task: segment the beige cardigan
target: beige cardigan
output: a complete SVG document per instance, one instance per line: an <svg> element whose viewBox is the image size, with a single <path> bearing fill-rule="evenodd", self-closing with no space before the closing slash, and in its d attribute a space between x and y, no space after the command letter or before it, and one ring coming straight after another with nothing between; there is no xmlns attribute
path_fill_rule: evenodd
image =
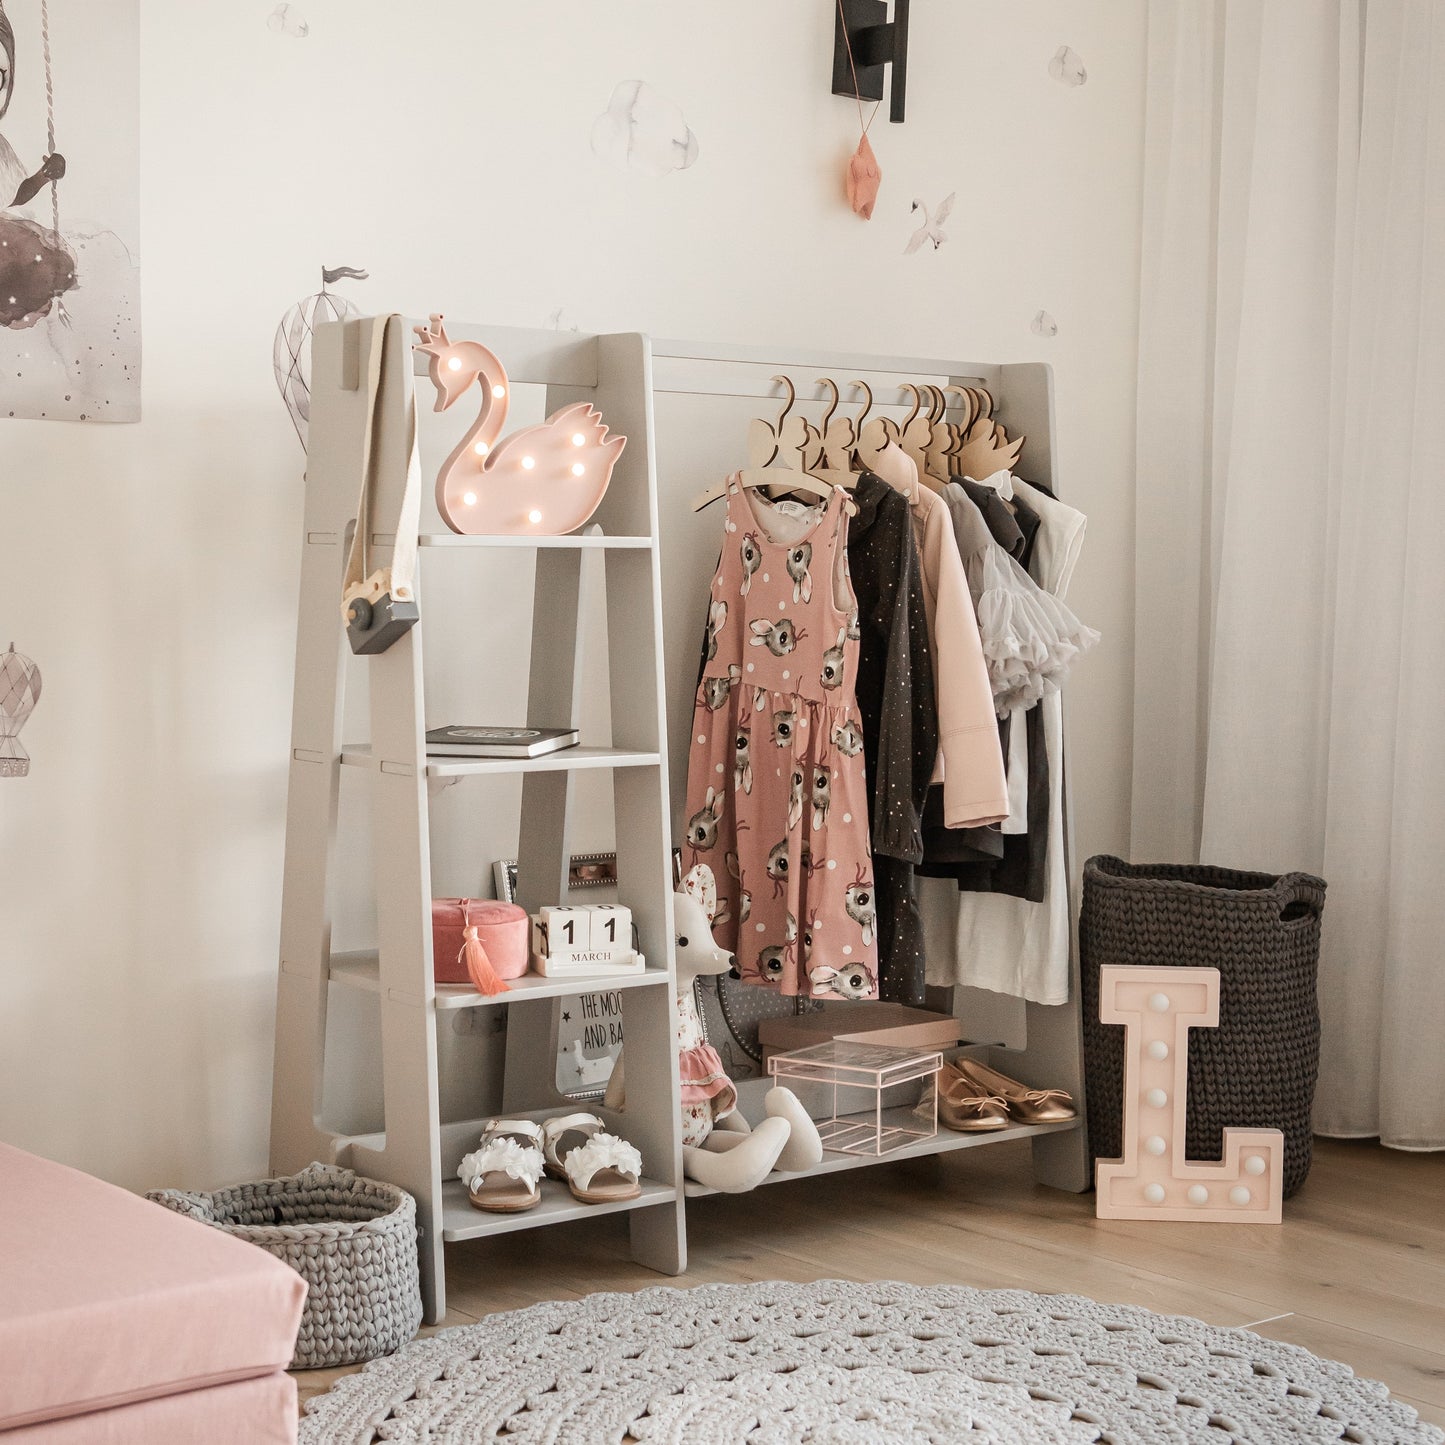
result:
<svg viewBox="0 0 1445 1445"><path fill-rule="evenodd" d="M925 606L932 654L940 741L933 782L943 782L944 824L952 829L1002 822L1010 812L997 720L974 608L947 506L943 499L919 481L915 463L903 450L892 443L879 454L874 471L909 500L920 558Z"/></svg>

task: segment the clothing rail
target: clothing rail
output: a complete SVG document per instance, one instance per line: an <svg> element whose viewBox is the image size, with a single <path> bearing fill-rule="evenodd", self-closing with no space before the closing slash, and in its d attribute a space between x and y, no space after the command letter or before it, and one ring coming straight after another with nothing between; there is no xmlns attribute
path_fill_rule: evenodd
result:
<svg viewBox="0 0 1445 1445"><path fill-rule="evenodd" d="M803 350L655 340L651 344L652 394L750 399L777 404L782 397L773 375L788 374L797 391L797 404L812 409L830 404L830 394L813 383L822 376L832 377L842 393L838 408L843 415L855 415L864 398L848 384L860 379L872 389L874 410L894 413L914 407L913 393L902 390L902 385L983 386L994 399L993 418L1004 425L1009 435L1027 437L1018 465L1020 473L1055 487L1055 424L1051 368L1044 362L998 363ZM946 415L956 421L966 417L958 397L949 395Z"/></svg>
<svg viewBox="0 0 1445 1445"><path fill-rule="evenodd" d="M914 358L862 357L831 353L786 354L773 361L757 361L757 351L745 355L742 348L721 347L709 350L684 343L656 341L653 352L653 389L656 394L722 396L766 400L779 397L774 375L787 374L796 388L798 402L826 402L832 398L817 382L823 376L831 377L841 392L840 408L856 407L863 397L851 384L861 380L871 391L875 408L911 407L915 398L903 385L982 386L998 397L1000 367ZM963 406L957 397L948 397L947 412L963 416Z"/></svg>
<svg viewBox="0 0 1445 1445"><path fill-rule="evenodd" d="M813 382L829 376L840 388L839 415L856 416L865 397L848 386L860 378L873 392L873 412L901 418L915 403L901 385L983 386L994 400L993 416L1011 436L1027 438L1015 470L1059 493L1052 371L1045 361L1003 363L819 351L787 346L748 346L653 339L649 370L662 474L658 490L665 613L670 622L668 652L686 660L669 675L669 739L675 780L686 776L686 754L696 673L699 577L709 576L717 555L717 518L691 510L697 485L717 480L742 455L743 425L748 415L775 416L784 396L773 376L787 375L798 392L795 407L814 419L831 404L831 393ZM964 1015L968 1037L989 1048L990 1063L1033 1087L1061 1087L1083 1097L1082 1040L1077 951L1070 950L1071 998L1066 1005L1045 1006L997 995L998 1015L991 1018L976 990L954 989L954 1007ZM1086 1188L1090 1181L1083 1124L1032 1140L1036 1179L1072 1191ZM760 1117L767 1078L740 1081L744 1112ZM1064 783L1065 859L1072 859L1073 842L1066 767ZM948 395L950 419L963 419L959 398ZM961 1136L948 1136L943 1143L954 1148Z"/></svg>

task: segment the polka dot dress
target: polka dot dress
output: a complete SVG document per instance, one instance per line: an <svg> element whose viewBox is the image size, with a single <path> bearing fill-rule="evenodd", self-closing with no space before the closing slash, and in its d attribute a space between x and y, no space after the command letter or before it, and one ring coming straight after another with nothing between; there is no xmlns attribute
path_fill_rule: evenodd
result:
<svg viewBox="0 0 1445 1445"><path fill-rule="evenodd" d="M811 509L774 503L729 481L723 550L711 588L703 673L695 704L688 777L685 867L707 862L716 877L720 899L713 935L735 955L742 979L790 995L863 1000L877 997L876 921L862 734L854 696L859 638L855 600L847 577L845 492L836 488L827 502Z"/></svg>

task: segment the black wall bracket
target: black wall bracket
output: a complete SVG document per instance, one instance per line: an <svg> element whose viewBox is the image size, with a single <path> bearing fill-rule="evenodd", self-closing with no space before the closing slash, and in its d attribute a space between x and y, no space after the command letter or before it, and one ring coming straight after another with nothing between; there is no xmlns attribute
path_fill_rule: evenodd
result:
<svg viewBox="0 0 1445 1445"><path fill-rule="evenodd" d="M900 124L905 118L909 0L893 0L894 18L889 22L887 0L842 0L835 17L835 47L831 93L852 98L855 94L853 67L857 74L856 94L863 100L883 100L885 67L892 65L889 121ZM852 48L853 68L849 60L849 44Z"/></svg>

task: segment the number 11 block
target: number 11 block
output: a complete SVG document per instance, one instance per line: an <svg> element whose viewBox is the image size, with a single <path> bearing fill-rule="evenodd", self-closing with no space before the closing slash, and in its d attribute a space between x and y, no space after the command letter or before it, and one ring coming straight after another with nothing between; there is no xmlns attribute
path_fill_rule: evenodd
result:
<svg viewBox="0 0 1445 1445"><path fill-rule="evenodd" d="M1097 1218L1279 1224L1282 1214L1284 1138L1277 1129L1225 1128L1223 1162L1190 1161L1185 1158L1188 1040L1189 1028L1219 1026L1220 973L1212 968L1105 966L1100 971L1100 1021L1125 1026L1123 1158L1096 1163L1096 1214Z"/></svg>

